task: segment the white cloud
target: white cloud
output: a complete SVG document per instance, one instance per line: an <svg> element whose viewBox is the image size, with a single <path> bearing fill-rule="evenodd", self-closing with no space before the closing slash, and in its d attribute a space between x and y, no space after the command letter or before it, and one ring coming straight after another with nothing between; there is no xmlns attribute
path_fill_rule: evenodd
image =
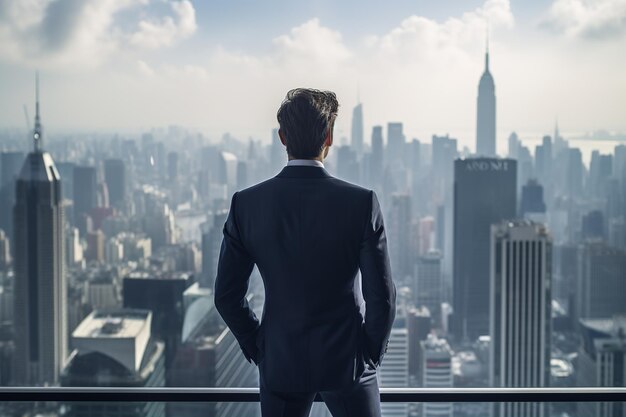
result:
<svg viewBox="0 0 626 417"><path fill-rule="evenodd" d="M540 26L573 37L580 37L590 39L604 39L614 37L622 37L626 32L626 1L622 0L556 0L541 21Z"/></svg>
<svg viewBox="0 0 626 417"><path fill-rule="evenodd" d="M197 27L195 16L195 10L190 1L186 0L169 3L175 16L167 16L159 20L143 20L138 23L139 30L130 36L130 43L136 46L152 49L168 46L192 35L196 31Z"/></svg>
<svg viewBox="0 0 626 417"><path fill-rule="evenodd" d="M191 35L196 29L194 6L187 0L171 2L172 12L176 17L167 16L158 21L141 20L136 23L138 31L129 33L122 29L116 20L118 15L125 12L131 13L138 10L145 11L149 6L149 0L3 0L0 4L0 58L21 64L68 69L91 67L96 67L106 60L111 54L124 48L128 39L135 40L134 45L153 48L171 45Z"/></svg>

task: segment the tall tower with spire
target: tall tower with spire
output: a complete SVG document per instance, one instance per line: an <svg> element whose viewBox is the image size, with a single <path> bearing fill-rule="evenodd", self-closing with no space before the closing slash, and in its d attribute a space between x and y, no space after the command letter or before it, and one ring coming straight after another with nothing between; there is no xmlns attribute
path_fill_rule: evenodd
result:
<svg viewBox="0 0 626 417"><path fill-rule="evenodd" d="M476 152L478 156L491 157L496 156L496 106L495 87L494 80L489 69L489 45L487 38L485 57L485 69L480 79L478 91L477 104L477 120L476 143Z"/></svg>
<svg viewBox="0 0 626 417"><path fill-rule="evenodd" d="M39 93L39 80L37 75L36 82L36 113L33 134L33 151L27 155L16 183L16 200L14 208L14 231L15 253L14 315L15 335L14 382L19 385L35 385L54 384L58 382L60 372L67 358L67 286L64 263L64 212L62 203L61 180L51 155L43 150L43 131L40 114Z"/></svg>

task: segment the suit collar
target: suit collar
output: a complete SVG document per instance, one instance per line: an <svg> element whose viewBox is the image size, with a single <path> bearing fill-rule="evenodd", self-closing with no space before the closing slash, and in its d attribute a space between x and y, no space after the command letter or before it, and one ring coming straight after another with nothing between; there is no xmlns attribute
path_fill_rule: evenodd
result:
<svg viewBox="0 0 626 417"><path fill-rule="evenodd" d="M275 176L281 178L328 178L332 177L324 167L310 166L292 165L290 166L286 166Z"/></svg>

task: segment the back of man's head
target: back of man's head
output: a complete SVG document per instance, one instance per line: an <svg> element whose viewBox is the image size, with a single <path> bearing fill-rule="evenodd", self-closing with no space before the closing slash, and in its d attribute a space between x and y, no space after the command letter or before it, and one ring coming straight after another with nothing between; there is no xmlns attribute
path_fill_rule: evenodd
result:
<svg viewBox="0 0 626 417"><path fill-rule="evenodd" d="M288 92L277 113L277 117L281 132L286 142L288 154L297 159L312 159L319 155L323 147L327 135L332 132L339 105L335 93L328 91L322 91L313 89L297 88Z"/></svg>

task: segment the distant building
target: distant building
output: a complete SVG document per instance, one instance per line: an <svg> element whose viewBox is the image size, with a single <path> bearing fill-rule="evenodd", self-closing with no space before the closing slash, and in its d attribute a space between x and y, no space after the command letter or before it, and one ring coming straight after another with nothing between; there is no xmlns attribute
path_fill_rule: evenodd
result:
<svg viewBox="0 0 626 417"><path fill-rule="evenodd" d="M126 173L124 160L118 159L106 159L104 162L104 174L109 196L109 201L112 206L118 207L123 204L126 198Z"/></svg>
<svg viewBox="0 0 626 417"><path fill-rule="evenodd" d="M517 208L516 199L516 161L509 159L483 158L471 158L455 160L453 246L453 307L452 332L459 341L463 339L472 340L489 333L489 287L490 241L491 225L516 217Z"/></svg>
<svg viewBox="0 0 626 417"><path fill-rule="evenodd" d="M344 145L337 148L337 176L342 179L354 183L360 183L359 172L359 165L357 159L357 153L353 150L351 146Z"/></svg>
<svg viewBox="0 0 626 417"><path fill-rule="evenodd" d="M582 244L579 248L576 286L574 292L576 297L573 316L576 322L582 319L590 319L612 317L617 314L626 314L626 304L623 299L626 292L626 281L625 277L626 265L626 250L611 247L600 241L593 241Z"/></svg>
<svg viewBox="0 0 626 417"><path fill-rule="evenodd" d="M363 108L362 103L358 103L353 110L352 118L351 135L351 147L357 155L361 155L363 152L364 128L363 125Z"/></svg>
<svg viewBox="0 0 626 417"><path fill-rule="evenodd" d="M5 231L10 240L13 238L13 207L15 203L15 184L25 157L23 152L0 152L0 228Z"/></svg>
<svg viewBox="0 0 626 417"><path fill-rule="evenodd" d="M5 269L11 264L11 259L10 242L4 230L0 229L0 271Z"/></svg>
<svg viewBox="0 0 626 417"><path fill-rule="evenodd" d="M582 239L594 239L605 240L605 217L602 211L598 210L594 210L582 216Z"/></svg>
<svg viewBox="0 0 626 417"><path fill-rule="evenodd" d="M536 180L529 180L522 188L520 213L522 217L537 221L545 221L546 210L546 206L544 201L543 188Z"/></svg>
<svg viewBox="0 0 626 417"><path fill-rule="evenodd" d="M378 376L381 387L388 387L405 388L409 386L409 346L408 331L405 318L396 318L391 333L387 350L378 372ZM406 417L408 412L408 404L404 403L386 403L382 405L383 415L387 417Z"/></svg>
<svg viewBox="0 0 626 417"><path fill-rule="evenodd" d="M579 326L582 341L578 353L577 385L583 387L623 387L626 382L626 317L618 316L612 319L601 318L595 319L580 319ZM605 417L624 416L626 412L626 402L590 402L588 403L578 403L578 415L585 416Z"/></svg>
<svg viewBox="0 0 626 417"><path fill-rule="evenodd" d="M384 149L383 130L382 126L375 126L372 128L371 141L371 159L370 157L371 174L370 178L371 182L370 186L378 190L382 183L382 179L384 167Z"/></svg>
<svg viewBox="0 0 626 417"><path fill-rule="evenodd" d="M389 251L390 255L391 266L398 282L408 284L413 276L413 268L412 263L414 255L411 249L411 200L409 194L392 194L390 213L388 220Z"/></svg>
<svg viewBox="0 0 626 417"><path fill-rule="evenodd" d="M38 84L37 80L37 100L34 133L34 150L28 154L16 183L16 196L13 216L15 243L14 320L15 336L14 381L19 386L53 384L58 382L60 372L67 358L68 317L67 312L67 281L65 273L65 262L64 215L62 202L60 177L50 154L42 150L43 134L39 109Z"/></svg>
<svg viewBox="0 0 626 417"><path fill-rule="evenodd" d="M72 335L72 344L75 348L70 357L61 377L61 385L67 387L165 387L164 344L152 339L151 330L152 313L144 310L124 309L94 311L81 322ZM165 404L161 402L106 402L98 403L92 402L82 403L75 402L65 404L68 417L126 416L131 417L165 417Z"/></svg>
<svg viewBox="0 0 626 417"><path fill-rule="evenodd" d="M165 342L165 357L167 370L173 359L181 339L184 315L183 293L192 283L192 278L189 274L180 273L153 275L146 272L132 272L123 279L123 304L124 308L144 309L152 312L152 336L159 338Z"/></svg>
<svg viewBox="0 0 626 417"><path fill-rule="evenodd" d="M202 234L201 251L202 249L202 272L198 281L201 287L209 288L213 288L215 279L217 272L217 268L223 235L223 228L228 215L228 211L222 211L215 213L213 219L213 225L205 224L205 229Z"/></svg>
<svg viewBox="0 0 626 417"><path fill-rule="evenodd" d="M409 378L409 386L420 386L420 381L419 376L421 364L421 354L419 348L419 343L427 338L432 329L432 319L429 310L424 306L419 308L411 308L407 309L406 314L408 337L408 356Z"/></svg>
<svg viewBox="0 0 626 417"><path fill-rule="evenodd" d="M227 327L225 327L214 306L211 290L194 285L185 292L186 306L181 345L171 368L170 385L184 387L258 387L258 371L256 366L247 362L241 354L238 342ZM171 403L168 407L169 415L192 417L224 417L228 416L257 417L258 405L232 402L223 403ZM248 302L252 301L253 296L249 295Z"/></svg>
<svg viewBox="0 0 626 417"><path fill-rule="evenodd" d="M90 215L92 209L97 206L97 180L95 167L89 166L75 166L73 172L73 186L74 208L74 218L75 224L79 229L82 235L85 235L87 231L85 228L81 227L84 223L83 217Z"/></svg>
<svg viewBox="0 0 626 417"><path fill-rule="evenodd" d="M549 385L550 377L551 341L551 300L552 248L551 239L543 225L528 221L510 222L506 221L491 227L491 279L490 304L491 312L490 323L491 333L490 358L490 387L544 387ZM504 402L493 404L493 416L504 417L542 417L547 414L545 404Z"/></svg>
<svg viewBox="0 0 626 417"><path fill-rule="evenodd" d="M485 69L480 79L478 91L477 104L477 122L476 145L476 154L480 157L496 157L496 106L495 85L493 77L489 70L489 52L487 48L485 55Z"/></svg>
<svg viewBox="0 0 626 417"><path fill-rule="evenodd" d="M386 166L390 166L397 164L404 165L406 161L405 152L405 137L403 131L403 124L399 122L389 122L387 126L387 143L386 162Z"/></svg>
<svg viewBox="0 0 626 417"><path fill-rule="evenodd" d="M452 358L452 352L446 340L438 338L433 334L430 334L426 340L420 342L420 349L422 362L421 371L421 386L425 388L453 388ZM453 413L453 403L422 403L422 417L452 417Z"/></svg>
<svg viewBox="0 0 626 417"><path fill-rule="evenodd" d="M427 254L418 258L416 264L414 294L414 299L417 306L426 306L431 313L434 323L441 323L441 305L443 301L443 283L441 267L442 257L440 251L432 251Z"/></svg>

